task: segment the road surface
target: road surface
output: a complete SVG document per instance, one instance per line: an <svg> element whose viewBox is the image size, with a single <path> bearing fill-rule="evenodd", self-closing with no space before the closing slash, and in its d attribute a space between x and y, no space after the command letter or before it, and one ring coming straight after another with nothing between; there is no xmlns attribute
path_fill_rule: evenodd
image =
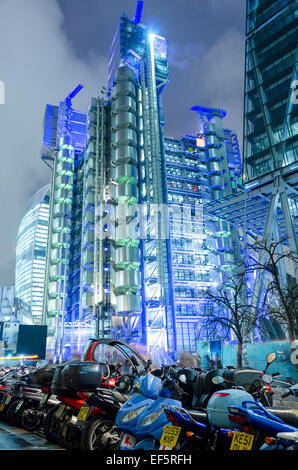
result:
<svg viewBox="0 0 298 470"><path fill-rule="evenodd" d="M49 442L43 437L42 433L31 433L23 429L14 427L5 423L0 422L0 450L64 450L59 446L55 445Z"/></svg>

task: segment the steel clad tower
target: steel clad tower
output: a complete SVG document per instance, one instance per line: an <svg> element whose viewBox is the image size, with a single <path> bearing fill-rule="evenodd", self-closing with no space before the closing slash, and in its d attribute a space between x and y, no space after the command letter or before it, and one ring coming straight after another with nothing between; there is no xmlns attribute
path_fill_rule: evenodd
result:
<svg viewBox="0 0 298 470"><path fill-rule="evenodd" d="M136 14L135 20L131 20L123 16L112 45L109 70L109 95L107 101L93 100L90 118L91 134L88 141L87 154L94 148L95 168L95 265L94 292L96 299L94 306L95 313L98 317L98 330L100 335L114 333L124 337L128 340L145 343L149 348L159 345L171 351L176 351L176 332L170 240L168 235L167 196L163 134L163 117L161 103L161 93L167 82L168 73L167 56L167 41L149 31L136 20L141 18Z"/></svg>
<svg viewBox="0 0 298 470"><path fill-rule="evenodd" d="M44 320L49 326L51 348L61 359L67 346L81 351L87 336L115 337L134 344L143 344L149 351L159 346L171 353L183 348L195 351L196 347L196 331L205 299L204 290L219 283L218 268L229 270L240 249L227 223L219 223L215 231L213 221L204 222L201 216L203 204L238 190L241 166L237 137L222 127L222 110L195 107L204 121L202 142L195 136L186 135L179 140L164 137L164 121L161 98L168 79L167 41L141 23L142 1L138 1L137 10L133 19L122 16L111 46L108 75L108 87L101 97L92 97L87 117L82 113L72 110L66 100L57 107L49 107L46 113L44 143L48 150L42 154L52 163L52 183L44 311Z"/></svg>

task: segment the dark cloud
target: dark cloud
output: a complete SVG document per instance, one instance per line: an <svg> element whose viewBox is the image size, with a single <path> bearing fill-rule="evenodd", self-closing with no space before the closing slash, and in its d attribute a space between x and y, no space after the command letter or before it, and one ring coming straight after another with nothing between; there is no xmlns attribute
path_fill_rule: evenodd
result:
<svg viewBox="0 0 298 470"><path fill-rule="evenodd" d="M109 49L122 12L134 17L136 0L33 0L0 0L0 80L4 80L6 88L6 105L0 105L0 145L1 159L0 202L1 239L0 285L14 283L15 244L18 226L28 199L43 185L49 182L50 175L47 167L38 160L45 103L57 104L80 82L86 86L75 99L74 106L86 111L91 97L106 82L106 67ZM225 108L229 114L224 123L242 135L245 5L245 0L144 0L143 21L156 32L166 37L169 42L169 83L164 92L163 103L166 122L166 134L178 137L185 133L196 132L196 118L189 108L196 104Z"/></svg>
<svg viewBox="0 0 298 470"><path fill-rule="evenodd" d="M106 60L100 53L96 55L91 52L84 62L76 56L72 43L65 35L62 27L63 15L56 0L47 1L33 0L0 0L0 49L1 79L5 84L5 104L0 105L0 148L1 160L0 193L0 218L1 222L0 243L1 254L0 273L0 285L14 283L15 253L17 230L27 203L30 198L40 187L49 182L50 174L48 167L38 159L41 142L41 135L44 109L46 103L56 104L62 99L79 83L83 83L86 87L75 100L73 105L87 110L90 99L105 81Z"/></svg>

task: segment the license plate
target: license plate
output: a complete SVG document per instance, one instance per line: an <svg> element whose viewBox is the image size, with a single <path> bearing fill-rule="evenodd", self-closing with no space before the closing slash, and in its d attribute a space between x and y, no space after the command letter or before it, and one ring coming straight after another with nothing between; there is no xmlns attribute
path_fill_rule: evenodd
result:
<svg viewBox="0 0 298 470"><path fill-rule="evenodd" d="M90 408L86 406L82 406L80 409L79 414L78 412L77 420L80 421L85 421L88 414Z"/></svg>
<svg viewBox="0 0 298 470"><path fill-rule="evenodd" d="M129 434L124 433L122 436L121 442L120 449L124 448L125 449L129 449L133 448L137 441L137 439L133 436Z"/></svg>
<svg viewBox="0 0 298 470"><path fill-rule="evenodd" d="M238 432L234 432L230 448L230 450L251 450L252 448L253 443L254 439L254 435Z"/></svg>
<svg viewBox="0 0 298 470"><path fill-rule="evenodd" d="M0 412L4 410L3 409L5 408L5 402L4 402L0 404Z"/></svg>
<svg viewBox="0 0 298 470"><path fill-rule="evenodd" d="M9 404L12 398L12 396L10 395L8 395L5 402L5 405Z"/></svg>
<svg viewBox="0 0 298 470"><path fill-rule="evenodd" d="M181 427L166 425L163 432L162 436L160 440L160 444L172 448L176 446L181 429Z"/></svg>
<svg viewBox="0 0 298 470"><path fill-rule="evenodd" d="M60 418L64 410L65 406L66 405L60 405L58 409L55 414L56 417L59 418Z"/></svg>
<svg viewBox="0 0 298 470"><path fill-rule="evenodd" d="M48 396L49 395L45 393L45 395L44 393L40 401L40 405L43 405L47 400Z"/></svg>
<svg viewBox="0 0 298 470"><path fill-rule="evenodd" d="M17 412L21 407L23 403L23 400L20 400L17 405L15 409L15 412Z"/></svg>

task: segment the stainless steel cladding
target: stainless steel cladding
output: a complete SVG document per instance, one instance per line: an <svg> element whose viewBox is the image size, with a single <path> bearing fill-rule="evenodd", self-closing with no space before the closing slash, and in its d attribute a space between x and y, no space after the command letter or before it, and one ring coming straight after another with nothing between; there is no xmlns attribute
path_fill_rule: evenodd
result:
<svg viewBox="0 0 298 470"><path fill-rule="evenodd" d="M120 314L129 314L140 310L140 274L139 269L140 261L138 223L138 189L137 185L138 179L137 163L138 159L137 107L137 101L134 71L126 65L117 69L115 84L112 91L111 118L111 126L112 130L111 141L112 146L111 157L112 164L110 175L111 179L114 183L112 193L116 202L115 219L114 246L111 253L113 261L113 267L111 271L111 281L116 300L115 311Z"/></svg>

